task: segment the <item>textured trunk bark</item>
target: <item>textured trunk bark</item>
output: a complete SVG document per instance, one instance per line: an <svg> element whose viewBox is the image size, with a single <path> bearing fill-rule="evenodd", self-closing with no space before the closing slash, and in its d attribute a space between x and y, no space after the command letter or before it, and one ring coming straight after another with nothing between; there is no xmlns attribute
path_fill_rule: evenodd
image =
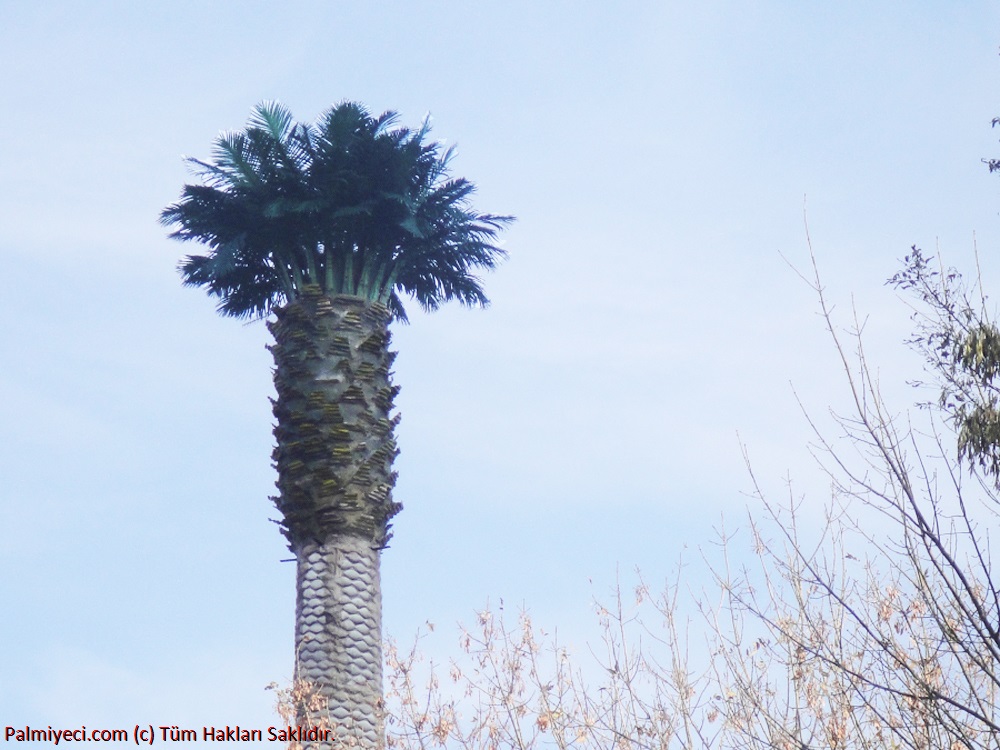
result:
<svg viewBox="0 0 1000 750"><path fill-rule="evenodd" d="M379 551L356 536L340 536L323 544L305 543L296 553L298 563L296 619L296 680L307 680L327 699L334 728L332 736L346 743L355 741L365 748L379 748L384 737L382 706L381 598L379 576ZM316 747L330 747L330 743L315 743Z"/></svg>
<svg viewBox="0 0 1000 750"><path fill-rule="evenodd" d="M282 529L297 560L296 678L310 681L328 703L336 740L366 748L383 747L381 606L379 555L388 538L389 520L401 507L390 499L396 476L391 467L397 452L393 430L398 419L389 416L397 390L391 383L390 368L395 355L389 351L389 314L384 306L347 296L327 297L316 288L304 290L303 296L278 311L270 330L274 336L276 445L273 455L278 473L276 505L282 514ZM331 742L306 742L306 747L331 748ZM299 706L299 723L304 726L308 711L305 706Z"/></svg>

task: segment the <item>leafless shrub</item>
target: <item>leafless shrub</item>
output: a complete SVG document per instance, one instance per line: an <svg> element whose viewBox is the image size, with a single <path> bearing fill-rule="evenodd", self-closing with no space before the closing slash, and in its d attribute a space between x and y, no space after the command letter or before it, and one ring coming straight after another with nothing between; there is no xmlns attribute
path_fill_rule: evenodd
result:
<svg viewBox="0 0 1000 750"><path fill-rule="evenodd" d="M732 537L720 532L721 562L712 563L714 589L694 593L696 606L683 615L681 576L655 596L641 579L629 597L620 586L607 605L596 605L601 648L587 653L572 652L534 624L526 611L513 617L501 606L478 613L474 627L460 632L460 651L445 674L420 664L419 641L404 653L391 641L386 648L387 747L403 750L449 747L473 750L555 748L767 748L772 750L902 748L917 750L1000 748L1000 592L994 582L988 531L997 521L998 501L992 453L979 462L961 428L970 413L955 406L991 397L992 378L1000 372L1000 349L975 332L997 330L984 314L967 305L959 318L965 327L948 338L938 411L925 411L927 428L919 432L907 415L894 415L884 402L863 348L858 322L846 334L836 327L817 273L810 278L847 382L852 412L834 419L840 435L829 440L816 425L816 456L827 473L833 490L821 529L802 522L802 499L768 497L747 462L754 491L747 527L753 549L740 555ZM952 291L918 295L925 306L955 297ZM692 625L707 636L703 644L688 638ZM942 283L954 285L957 277L945 273Z"/></svg>

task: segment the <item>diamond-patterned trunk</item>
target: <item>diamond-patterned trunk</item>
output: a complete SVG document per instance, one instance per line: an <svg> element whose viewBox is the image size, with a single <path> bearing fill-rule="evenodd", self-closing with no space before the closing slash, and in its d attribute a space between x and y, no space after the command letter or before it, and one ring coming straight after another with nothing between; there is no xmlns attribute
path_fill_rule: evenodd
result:
<svg viewBox="0 0 1000 750"><path fill-rule="evenodd" d="M390 368L395 355L389 351L389 312L384 306L349 296L326 297L317 289L307 289L300 298L276 311L276 321L268 325L274 337L276 399L274 403L278 497L272 498L283 516L282 529L297 560L296 651L296 678L310 681L328 701L337 739L367 748L381 747L384 738L381 714L382 690L381 605L379 555L388 538L389 520L401 507L390 499L395 480L392 463L398 452L393 434L398 417L389 417L398 388L392 386ZM306 743L327 748L330 743Z"/></svg>

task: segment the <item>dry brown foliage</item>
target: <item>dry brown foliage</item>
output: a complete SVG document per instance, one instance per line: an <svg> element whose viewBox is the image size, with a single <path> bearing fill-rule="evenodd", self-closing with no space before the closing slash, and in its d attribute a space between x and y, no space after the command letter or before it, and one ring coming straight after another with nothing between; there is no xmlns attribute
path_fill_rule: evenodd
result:
<svg viewBox="0 0 1000 750"><path fill-rule="evenodd" d="M406 652L390 641L386 648L386 745L395 750L447 747L465 750L736 748L803 750L807 748L945 750L1000 748L1000 599L990 553L989 529L996 526L1000 501L992 474L981 481L974 463L957 460L954 426L928 412L927 429L918 432L907 415L893 415L884 402L861 345L860 324L845 333L836 328L817 273L810 278L847 381L851 413L834 421L841 434L831 441L816 427L816 455L833 488L820 529L803 521L801 499L771 500L747 463L755 494L747 525L752 548L741 552L733 536L720 532L721 561L708 562L714 580L708 592L686 592L680 575L655 595L640 577L633 591L619 585L608 604L595 606L601 635L598 651L574 652L533 624L528 613L486 609L460 635L460 652L443 674L422 664L418 641ZM694 606L686 610L680 594L693 597ZM690 631L705 635L693 643Z"/></svg>

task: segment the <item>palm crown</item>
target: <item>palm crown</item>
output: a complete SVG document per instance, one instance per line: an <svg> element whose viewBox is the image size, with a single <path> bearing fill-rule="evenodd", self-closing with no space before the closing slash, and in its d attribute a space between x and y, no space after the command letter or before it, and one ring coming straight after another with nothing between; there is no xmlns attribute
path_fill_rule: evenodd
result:
<svg viewBox="0 0 1000 750"><path fill-rule="evenodd" d="M424 141L430 129L427 122L417 131L395 126L396 114L390 111L374 118L358 103L344 102L328 110L315 125L295 123L287 109L277 103L258 104L245 130L217 137L211 163L194 159L204 184L184 186L181 199L162 211L161 223L177 227L171 237L202 242L211 248L207 255L190 255L179 265L185 284L204 287L220 299L219 311L234 317L264 317L276 306L295 300L307 286L317 287L328 295L352 295L386 305L396 320L407 320L398 292L406 292L431 311L450 298L471 306L489 303L473 268L493 268L506 253L494 243L498 233L513 217L476 213L468 202L475 185L464 179L449 178L448 167L453 151Z"/></svg>

